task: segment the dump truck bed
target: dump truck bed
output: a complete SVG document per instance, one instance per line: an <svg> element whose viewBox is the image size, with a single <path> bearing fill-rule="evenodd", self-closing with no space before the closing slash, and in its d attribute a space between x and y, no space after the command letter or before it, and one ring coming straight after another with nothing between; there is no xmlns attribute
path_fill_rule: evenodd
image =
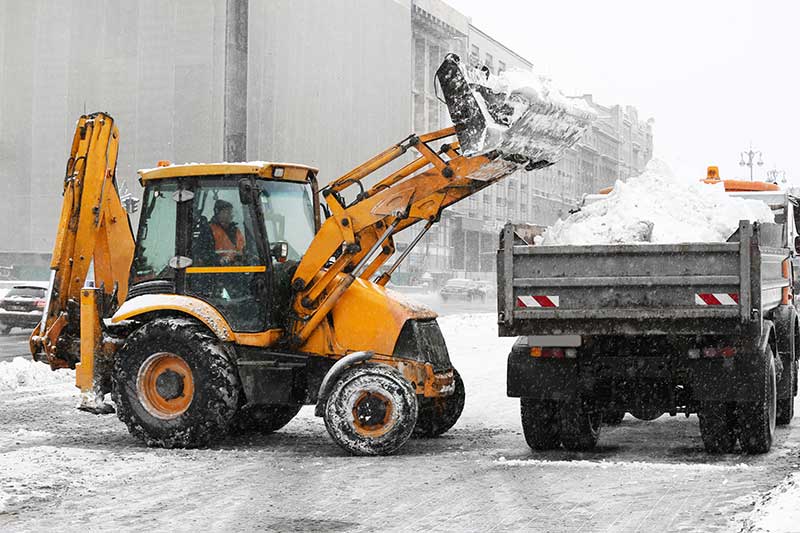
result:
<svg viewBox="0 0 800 533"><path fill-rule="evenodd" d="M535 335L658 335L723 335L738 334L760 325L760 320L767 312L780 304L789 280L783 274L783 263L789 256L789 250L781 247L783 226L778 224L754 224L742 220L736 233L725 243L589 245L585 246L538 246L525 242L511 223L504 228L498 253L498 321L500 336Z"/></svg>

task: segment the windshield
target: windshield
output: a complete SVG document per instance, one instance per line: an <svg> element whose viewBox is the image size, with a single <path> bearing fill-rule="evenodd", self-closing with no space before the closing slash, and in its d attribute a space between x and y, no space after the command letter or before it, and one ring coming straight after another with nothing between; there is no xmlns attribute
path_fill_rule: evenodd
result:
<svg viewBox="0 0 800 533"><path fill-rule="evenodd" d="M261 186L261 198L267 235L271 245L281 241L287 242L289 251L288 260L299 261L311 242L315 234L315 221L311 185L306 183L278 181L262 181Z"/></svg>

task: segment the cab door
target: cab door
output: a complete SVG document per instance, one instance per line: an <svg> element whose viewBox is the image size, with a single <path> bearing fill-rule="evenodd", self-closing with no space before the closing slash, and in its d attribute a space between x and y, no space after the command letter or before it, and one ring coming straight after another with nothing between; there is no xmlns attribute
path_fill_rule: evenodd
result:
<svg viewBox="0 0 800 533"><path fill-rule="evenodd" d="M185 237L186 242L182 246L192 263L185 269L184 290L186 294L205 300L219 311L235 332L265 332L269 323L269 290L267 264L264 252L265 248L256 210L253 202L242 203L239 180L248 178L230 175L195 178L189 186L193 195L187 202L190 231Z"/></svg>

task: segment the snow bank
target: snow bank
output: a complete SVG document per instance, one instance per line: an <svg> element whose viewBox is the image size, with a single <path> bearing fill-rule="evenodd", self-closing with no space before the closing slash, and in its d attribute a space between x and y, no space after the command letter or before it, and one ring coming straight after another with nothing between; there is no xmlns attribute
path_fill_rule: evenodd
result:
<svg viewBox="0 0 800 533"><path fill-rule="evenodd" d="M75 378L74 371L68 370L52 371L48 365L19 357L15 357L11 362L0 362L0 392L11 392L19 389L73 382Z"/></svg>
<svg viewBox="0 0 800 533"><path fill-rule="evenodd" d="M745 463L731 464L687 463L661 463L638 461L609 461L603 460L597 461L579 460L569 461L547 460L531 460L507 459L501 455L494 463L504 466L556 466L566 468L590 468L607 469L630 468L638 470L665 470L717 471L744 470L752 467Z"/></svg>
<svg viewBox="0 0 800 533"><path fill-rule="evenodd" d="M473 93L487 120L487 125L482 137L468 149L466 153L482 153L498 150L504 153L525 155L532 161L546 160L552 163L561 159L564 151L580 140L597 115L582 98L567 97L553 85L549 78L527 71L511 69L496 75L469 68L464 71L465 77L472 86L484 86L494 94L485 99L479 90Z"/></svg>
<svg viewBox="0 0 800 533"><path fill-rule="evenodd" d="M605 198L590 204L548 229L536 244L553 245L570 245L640 243L724 242L736 231L740 220L774 222L773 214L765 203L731 196L725 193L723 185L712 185L699 182L687 182L676 179L662 162L653 159L641 176L624 181L617 181L611 193Z"/></svg>
<svg viewBox="0 0 800 533"><path fill-rule="evenodd" d="M769 492L745 521L741 531L756 532L783 533L796 532L800 529L800 487L800 474L795 473L791 475L777 487Z"/></svg>

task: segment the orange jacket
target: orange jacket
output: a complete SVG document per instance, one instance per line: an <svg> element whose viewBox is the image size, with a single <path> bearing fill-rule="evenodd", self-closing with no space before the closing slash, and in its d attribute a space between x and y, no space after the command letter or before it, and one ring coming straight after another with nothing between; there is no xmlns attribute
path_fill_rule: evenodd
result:
<svg viewBox="0 0 800 533"><path fill-rule="evenodd" d="M236 227L236 240L235 245L231 240L227 232L219 224L212 222L210 225L214 239L216 253L223 259L230 261L234 260L236 256L242 252L244 248L244 238L240 230Z"/></svg>

